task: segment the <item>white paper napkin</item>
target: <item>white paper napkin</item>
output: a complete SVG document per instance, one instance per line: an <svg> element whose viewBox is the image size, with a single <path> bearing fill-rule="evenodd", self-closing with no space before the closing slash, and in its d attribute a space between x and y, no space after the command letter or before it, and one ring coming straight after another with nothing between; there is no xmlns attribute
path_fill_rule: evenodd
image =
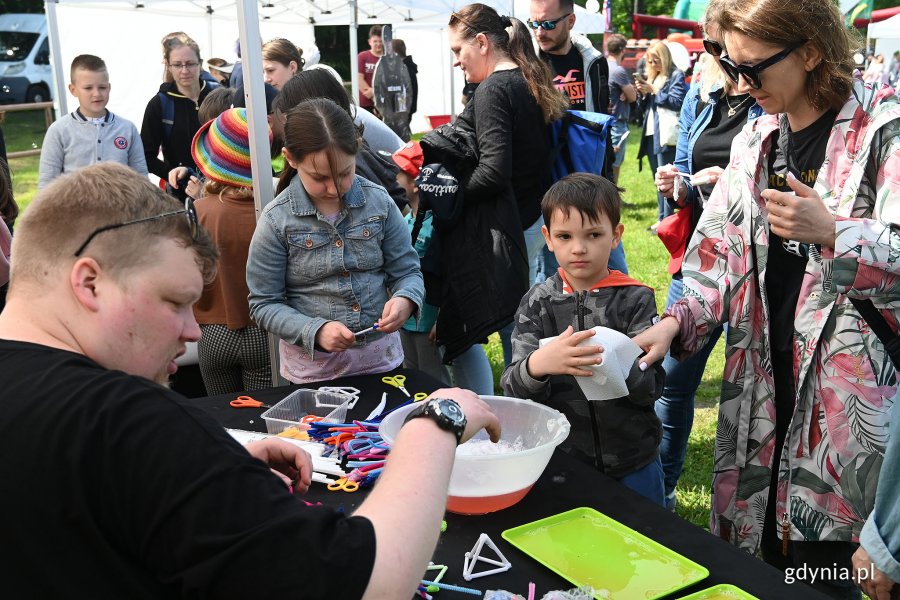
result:
<svg viewBox="0 0 900 600"><path fill-rule="evenodd" d="M612 329L600 326L593 328L594 335L582 342L579 346L592 345L598 345L604 348L602 364L588 367L596 373L590 377L574 376L588 400L604 400L618 398L628 395L626 379L636 358L641 355L642 349L624 334ZM554 340L559 336L555 336L538 341L541 347Z"/></svg>

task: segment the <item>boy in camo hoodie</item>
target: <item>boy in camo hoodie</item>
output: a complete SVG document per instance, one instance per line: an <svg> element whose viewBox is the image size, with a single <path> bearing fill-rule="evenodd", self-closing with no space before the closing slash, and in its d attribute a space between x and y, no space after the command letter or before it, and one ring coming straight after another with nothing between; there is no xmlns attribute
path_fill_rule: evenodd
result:
<svg viewBox="0 0 900 600"><path fill-rule="evenodd" d="M660 505L664 505L663 474L658 454L662 428L653 407L663 388L664 373L659 364L643 372L635 362L626 381L630 395L608 401L587 399L574 378L594 375L588 367L602 363L603 349L597 345L578 346L593 335L592 328L600 325L634 337L658 320L653 290L618 271L608 269L609 254L620 242L624 227L620 222L620 189L602 177L580 172L561 179L549 189L542 201L544 239L560 264L559 272L531 289L519 305L512 339L513 359L501 379L507 394L540 402L564 412L573 428L562 448ZM540 339L557 336L555 340L539 348Z"/></svg>

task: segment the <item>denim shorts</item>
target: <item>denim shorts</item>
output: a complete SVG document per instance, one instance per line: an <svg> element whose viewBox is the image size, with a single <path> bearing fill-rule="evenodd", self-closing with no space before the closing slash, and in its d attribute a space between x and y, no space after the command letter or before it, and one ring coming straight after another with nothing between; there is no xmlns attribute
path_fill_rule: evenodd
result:
<svg viewBox="0 0 900 600"><path fill-rule="evenodd" d="M611 129L611 138L614 149L617 144L618 145L625 133L629 131L627 122L616 119L613 123ZM625 156L625 152L627 145L627 138L620 146L618 152L615 153L614 167L620 167L624 160Z"/></svg>

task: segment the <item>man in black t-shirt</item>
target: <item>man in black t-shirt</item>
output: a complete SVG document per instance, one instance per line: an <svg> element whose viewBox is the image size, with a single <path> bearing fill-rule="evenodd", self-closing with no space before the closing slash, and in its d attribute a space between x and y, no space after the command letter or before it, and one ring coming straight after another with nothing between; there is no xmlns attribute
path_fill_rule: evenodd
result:
<svg viewBox="0 0 900 600"><path fill-rule="evenodd" d="M576 22L573 0L532 0L530 6L530 18L528 22L540 48L540 56L549 63L554 73L554 83L570 101L570 109L604 113L609 114L608 65L601 52L597 51L585 36L570 33Z"/></svg>
<svg viewBox="0 0 900 600"><path fill-rule="evenodd" d="M311 458L289 443L270 439L241 447L210 416L162 385L177 369L175 360L200 333L191 308L215 273L217 251L208 233L198 226L194 212L124 166L104 162L60 177L39 193L17 226L8 303L0 318L0 511L0 535L15 546L0 563L4 592L9 597L169 598L181 597L410 598L435 548L456 446L484 426L498 439L498 420L472 392L440 389L443 399L425 402L428 409L402 427L379 483L351 517L324 506L308 506L290 493L286 480L303 493L310 485Z"/></svg>

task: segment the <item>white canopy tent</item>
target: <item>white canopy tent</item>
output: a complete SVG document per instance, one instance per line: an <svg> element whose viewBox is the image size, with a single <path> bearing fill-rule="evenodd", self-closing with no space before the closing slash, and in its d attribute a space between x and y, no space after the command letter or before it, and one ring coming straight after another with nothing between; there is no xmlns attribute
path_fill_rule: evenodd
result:
<svg viewBox="0 0 900 600"><path fill-rule="evenodd" d="M55 95L62 113L68 112L65 92L68 76L67 67L76 54L91 53L100 56L108 63L113 85L110 108L140 125L145 105L157 90L163 73L159 41L164 34L174 30L185 31L199 43L204 58L221 57L231 61L236 59L234 46L243 12L235 0L57 0L46 4L56 45L52 54L61 93ZM452 73L446 26L451 12L469 3L463 0L399 0L394 2L360 0L358 11L358 26L365 29L371 24L393 23L396 37L405 39L409 52L419 66L419 110L413 122L413 132L426 129L425 115L456 113L463 80L460 72ZM354 1L340 0L272 0L268 2L246 2L257 8L259 39L285 37L303 49L314 44L314 25L352 25ZM589 13L576 5L576 32L600 33L604 25L602 15ZM514 14L524 21L528 18L528 1L517 0ZM487 0L501 12L509 12L514 0ZM356 50L351 48L351 72L355 72ZM351 45L355 45L356 35L351 32Z"/></svg>
<svg viewBox="0 0 900 600"><path fill-rule="evenodd" d="M894 52L900 49L900 13L886 20L869 24L867 33L867 37L875 40L875 54L884 54L886 65L890 64L891 58Z"/></svg>

